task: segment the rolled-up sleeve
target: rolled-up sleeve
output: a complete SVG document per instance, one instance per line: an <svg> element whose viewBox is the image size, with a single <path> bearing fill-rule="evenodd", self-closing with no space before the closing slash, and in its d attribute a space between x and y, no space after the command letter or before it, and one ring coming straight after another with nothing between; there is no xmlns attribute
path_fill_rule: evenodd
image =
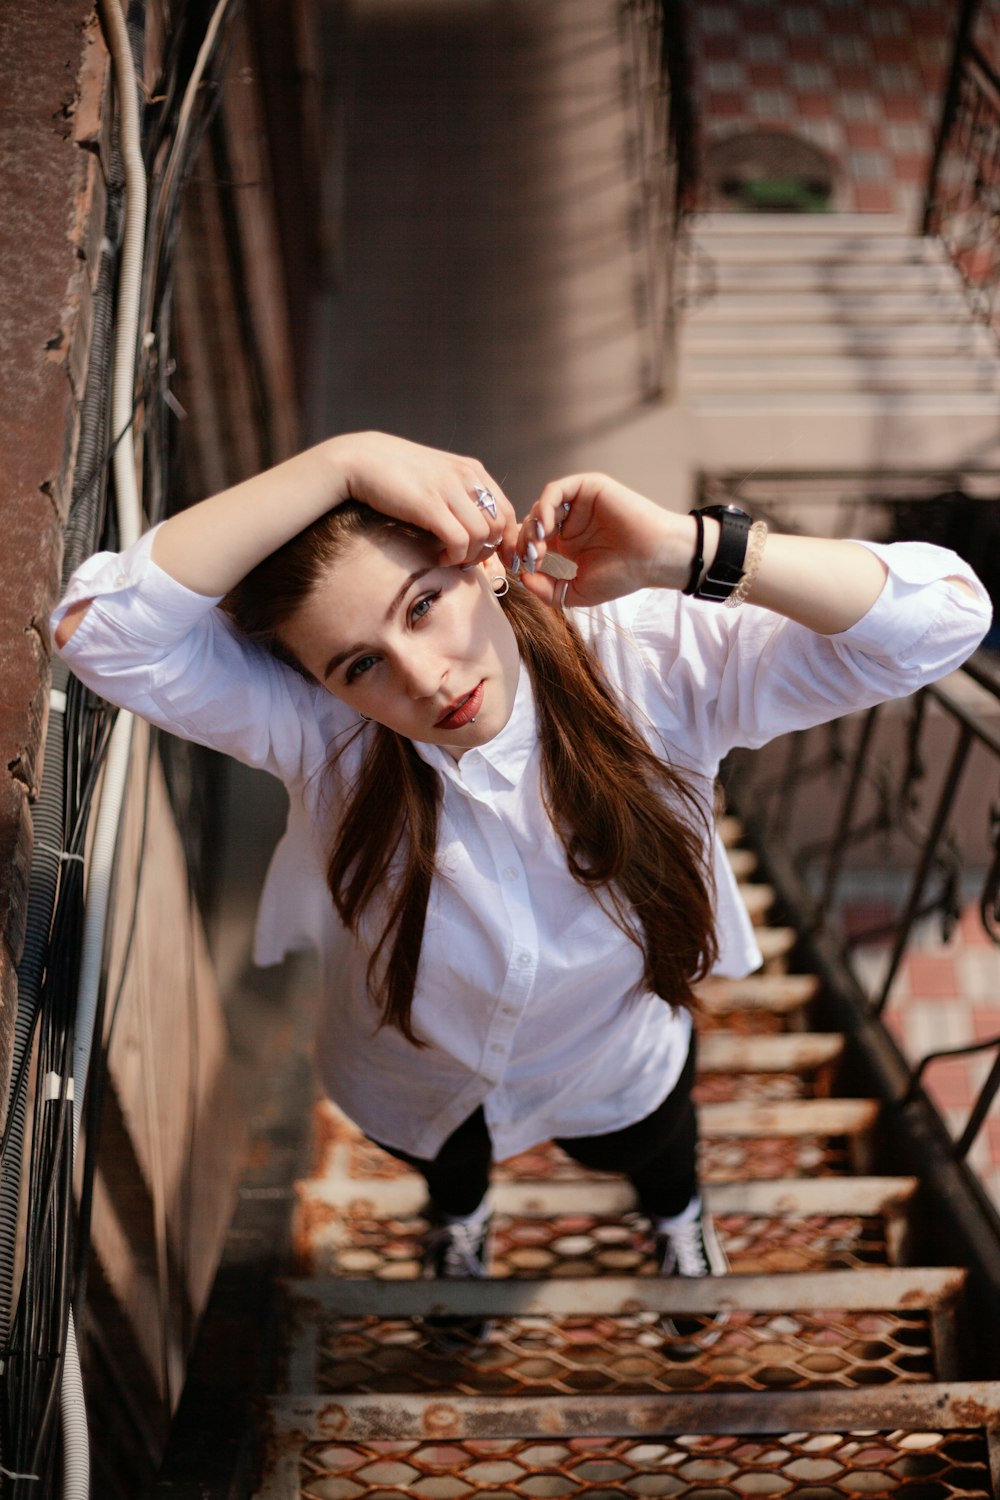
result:
<svg viewBox="0 0 1000 1500"><path fill-rule="evenodd" d="M631 627L649 663L657 660L661 721L698 765L711 766L735 746L756 747L785 732L805 728L892 698L905 696L961 665L981 641L992 619L989 597L969 566L952 551L923 543L865 544L887 567L888 575L879 597L860 621L844 632L828 637L752 604L735 611L674 596L666 609L646 594Z"/></svg>
<svg viewBox="0 0 1000 1500"><path fill-rule="evenodd" d="M160 568L150 556L155 531L148 532L127 552L95 554L78 568L52 617L53 632L71 605L90 599L90 607L61 653L74 674L99 695L180 736L203 743L292 782L307 776L322 760L324 732L336 731L337 701L240 636L217 606L219 600L192 592Z"/></svg>

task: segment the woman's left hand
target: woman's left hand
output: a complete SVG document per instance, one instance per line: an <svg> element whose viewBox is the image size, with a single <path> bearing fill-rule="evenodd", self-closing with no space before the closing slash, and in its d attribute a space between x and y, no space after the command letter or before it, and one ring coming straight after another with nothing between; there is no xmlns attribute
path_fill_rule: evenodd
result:
<svg viewBox="0 0 1000 1500"><path fill-rule="evenodd" d="M647 587L684 587L689 575L696 534L694 519L661 508L652 501L601 473L573 475L548 484L520 527L517 545L519 575L527 588L545 602L561 605L595 605ZM576 575L569 581L540 572L544 558L554 553L575 565Z"/></svg>

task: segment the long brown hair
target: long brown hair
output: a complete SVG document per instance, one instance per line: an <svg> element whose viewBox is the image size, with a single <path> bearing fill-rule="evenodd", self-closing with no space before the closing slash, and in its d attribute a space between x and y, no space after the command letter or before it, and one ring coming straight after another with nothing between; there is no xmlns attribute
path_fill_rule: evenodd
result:
<svg viewBox="0 0 1000 1500"><path fill-rule="evenodd" d="M643 954L645 984L674 1006L693 1005L692 985L708 973L718 953L713 917L711 881L706 861L708 812L683 775L652 753L619 705L601 667L567 617L543 605L524 588L512 587L502 603L534 687L541 752L543 799L574 879L589 889ZM373 724L359 776L335 830L327 868L328 885L341 921L354 933L375 897L387 900L386 924L368 962L368 984L384 1025L396 1026L414 1045L423 1045L413 1030L411 1013L428 901L435 868L440 781L407 738ZM261 563L222 602L239 629L307 676L277 634L317 585L328 567L359 537L389 533L427 542L428 534L385 517L358 502L350 500L309 527Z"/></svg>

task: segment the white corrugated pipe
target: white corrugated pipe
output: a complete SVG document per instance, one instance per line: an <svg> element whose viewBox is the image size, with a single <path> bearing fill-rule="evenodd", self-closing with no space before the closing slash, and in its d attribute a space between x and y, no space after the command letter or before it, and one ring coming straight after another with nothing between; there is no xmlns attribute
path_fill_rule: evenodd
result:
<svg viewBox="0 0 1000 1500"><path fill-rule="evenodd" d="M140 297L146 221L146 181L142 155L135 69L125 17L117 0L102 0L102 13L113 62L119 106L120 139L125 175L125 219L120 263L111 408L111 430L114 443L113 468L120 545L125 548L140 537L142 523L132 435ZM73 1149L75 1154L90 1062L116 846L126 786L132 734L132 716L120 712L111 736L88 875L87 902L74 1043ZM74 1321L70 1311L60 1395L63 1436L63 1500L90 1500L89 1433Z"/></svg>

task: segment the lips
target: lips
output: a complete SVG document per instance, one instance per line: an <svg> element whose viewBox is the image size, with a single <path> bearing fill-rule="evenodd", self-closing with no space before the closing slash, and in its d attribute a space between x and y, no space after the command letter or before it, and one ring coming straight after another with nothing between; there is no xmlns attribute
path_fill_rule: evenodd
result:
<svg viewBox="0 0 1000 1500"><path fill-rule="evenodd" d="M453 730L463 727L476 717L482 704L485 688L485 680L482 680L470 693L454 701L449 707L435 722L435 729Z"/></svg>

